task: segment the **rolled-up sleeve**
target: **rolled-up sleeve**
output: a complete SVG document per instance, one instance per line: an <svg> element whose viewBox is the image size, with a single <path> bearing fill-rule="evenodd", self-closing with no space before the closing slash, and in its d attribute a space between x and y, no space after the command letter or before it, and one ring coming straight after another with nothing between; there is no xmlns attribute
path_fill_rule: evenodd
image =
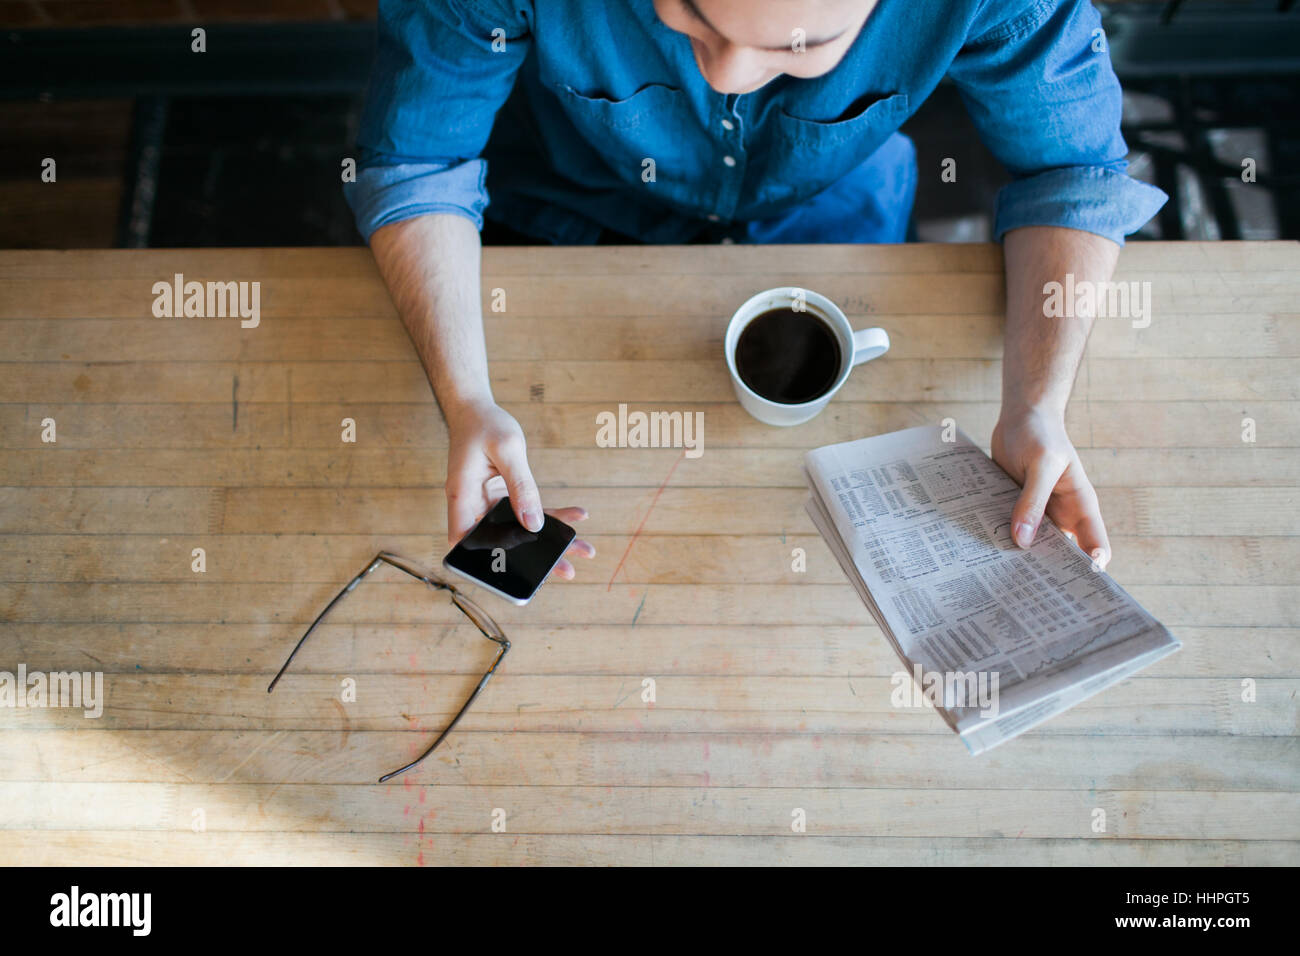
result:
<svg viewBox="0 0 1300 956"><path fill-rule="evenodd" d="M478 0L380 0L377 54L358 134L357 181L343 184L358 229L368 242L374 231L383 225L429 213L442 212L466 216L480 229L489 199L485 188L486 162L479 157L489 137L495 115L509 95L530 43L530 11L523 4Z"/></svg>
<svg viewBox="0 0 1300 956"><path fill-rule="evenodd" d="M1008 230L1031 225L1063 226L1101 235L1118 243L1145 224L1169 198L1162 190L1127 176L1126 145L1120 131L1122 96L1110 60L1098 13L1087 0L1034 0L1007 15L1010 4L993 0L985 5L986 17L995 16L1001 23L979 23L948 71L985 143L1014 178L998 195L993 235L999 240Z"/></svg>

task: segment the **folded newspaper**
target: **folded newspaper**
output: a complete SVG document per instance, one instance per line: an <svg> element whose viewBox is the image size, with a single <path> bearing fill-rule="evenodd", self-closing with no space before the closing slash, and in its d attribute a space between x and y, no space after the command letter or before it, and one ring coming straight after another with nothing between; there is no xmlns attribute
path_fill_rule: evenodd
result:
<svg viewBox="0 0 1300 956"><path fill-rule="evenodd" d="M1031 549L1020 549L1011 539L1010 516L1020 490L1017 484L959 430L925 426L815 449L805 456L804 470L812 492L806 510L920 690L975 755L1032 728L1182 647L1180 642L1048 519L1043 521Z"/></svg>

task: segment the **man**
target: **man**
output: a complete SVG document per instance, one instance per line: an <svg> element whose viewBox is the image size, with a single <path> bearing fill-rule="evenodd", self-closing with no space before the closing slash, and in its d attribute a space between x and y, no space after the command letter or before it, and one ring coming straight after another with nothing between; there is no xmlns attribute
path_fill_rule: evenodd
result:
<svg viewBox="0 0 1300 956"><path fill-rule="evenodd" d="M1073 273L1075 283L1108 281L1124 237L1145 223L1168 197L1124 175L1126 148L1119 131L1120 95L1096 12L1085 0L475 0L381 3L377 65L359 139L361 171L346 192L445 414L450 440L447 486L449 540L457 541L490 506L484 483L500 474L523 525L540 528L542 508L519 423L496 403L490 390L480 308L480 236L484 213L537 241L557 243L735 241L897 242L903 240L917 178L914 151L897 129L946 75L956 84L983 139L1014 177L999 197L994 234L1004 244L1007 308L1001 413L992 437L993 456L1024 488L1012 514L1013 538L1027 547L1046 512L1104 567L1111 553L1098 502L1064 426L1065 409L1092 317L1045 318L1043 286ZM593 553L579 541L573 554Z"/></svg>

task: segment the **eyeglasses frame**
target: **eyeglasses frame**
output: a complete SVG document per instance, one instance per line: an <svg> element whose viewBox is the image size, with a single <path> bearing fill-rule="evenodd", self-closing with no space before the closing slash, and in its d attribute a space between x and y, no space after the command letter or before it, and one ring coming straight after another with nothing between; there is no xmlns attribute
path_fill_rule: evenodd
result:
<svg viewBox="0 0 1300 956"><path fill-rule="evenodd" d="M412 769L434 752L459 722L495 672L511 646L503 630L486 612L451 584L407 566L406 559L387 551L380 551L364 570L359 573L329 602L303 634L268 687L266 692L271 693L309 636L337 604L370 574L383 564L387 564L422 582L433 590L448 592L453 602L487 639L500 646L495 658L461 708L424 753L406 765L380 777L378 782L383 783Z"/></svg>

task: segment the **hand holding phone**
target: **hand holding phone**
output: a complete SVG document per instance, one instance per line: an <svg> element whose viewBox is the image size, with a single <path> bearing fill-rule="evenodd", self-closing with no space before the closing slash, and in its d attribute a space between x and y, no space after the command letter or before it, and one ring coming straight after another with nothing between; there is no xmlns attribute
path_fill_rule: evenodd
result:
<svg viewBox="0 0 1300 956"><path fill-rule="evenodd" d="M517 521L508 497L499 500L475 526L443 559L444 569L468 579L516 605L528 603L546 578L558 565L577 537L575 530L554 515L545 514L542 529L531 532ZM584 544L585 553L594 554L594 549Z"/></svg>

